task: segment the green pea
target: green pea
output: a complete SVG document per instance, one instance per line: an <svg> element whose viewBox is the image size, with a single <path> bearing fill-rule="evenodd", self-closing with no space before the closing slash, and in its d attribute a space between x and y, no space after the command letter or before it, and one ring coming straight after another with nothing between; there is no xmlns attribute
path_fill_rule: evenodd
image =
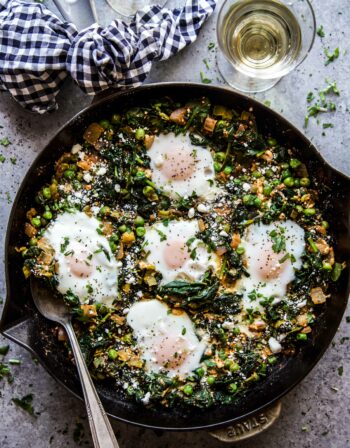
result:
<svg viewBox="0 0 350 448"><path fill-rule="evenodd" d="M295 187L299 187L300 185L300 179L299 178L295 178L294 181L294 185Z"/></svg>
<svg viewBox="0 0 350 448"><path fill-rule="evenodd" d="M300 184L302 187L306 187L310 186L310 179L308 178L301 178L300 180Z"/></svg>
<svg viewBox="0 0 350 448"><path fill-rule="evenodd" d="M265 177L270 178L272 178L274 176L274 172L271 170L273 169L269 169L265 171Z"/></svg>
<svg viewBox="0 0 350 448"><path fill-rule="evenodd" d="M138 140L144 140L145 136L145 130L142 128L138 128L135 133L135 138Z"/></svg>
<svg viewBox="0 0 350 448"><path fill-rule="evenodd" d="M292 177L289 177L285 178L283 182L284 182L284 184L288 187L293 187L294 185L294 179Z"/></svg>
<svg viewBox="0 0 350 448"><path fill-rule="evenodd" d="M260 207L262 203L262 200L260 198L256 197L254 200L254 204L256 207Z"/></svg>
<svg viewBox="0 0 350 448"><path fill-rule="evenodd" d="M209 385L213 385L214 384L216 380L214 376L208 376L207 378L207 382Z"/></svg>
<svg viewBox="0 0 350 448"><path fill-rule="evenodd" d="M142 171L137 171L135 175L136 179L138 180L142 180L146 178L146 176L144 172Z"/></svg>
<svg viewBox="0 0 350 448"><path fill-rule="evenodd" d="M186 384L183 389L183 391L187 396L191 396L193 393L193 389L191 385L190 384Z"/></svg>
<svg viewBox="0 0 350 448"><path fill-rule="evenodd" d="M289 164L284 162L285 163L281 163L281 165L280 165L283 170L284 168L284 170L289 168Z"/></svg>
<svg viewBox="0 0 350 448"><path fill-rule="evenodd" d="M248 205L253 205L254 203L255 196L253 195L247 194L249 195L244 195L242 199L243 203L243 204Z"/></svg>
<svg viewBox="0 0 350 448"><path fill-rule="evenodd" d="M47 220L51 220L53 216L51 212L52 211L45 211L42 216Z"/></svg>
<svg viewBox="0 0 350 448"><path fill-rule="evenodd" d="M304 209L303 208L301 205L296 205L296 207L295 207L298 212L301 213L302 213Z"/></svg>
<svg viewBox="0 0 350 448"><path fill-rule="evenodd" d="M240 369L240 367L238 363L234 362L233 362L230 367L230 371L233 372L234 372Z"/></svg>
<svg viewBox="0 0 350 448"><path fill-rule="evenodd" d="M304 215L310 217L308 216L312 216L316 214L316 210L313 208L308 208L303 210Z"/></svg>
<svg viewBox="0 0 350 448"><path fill-rule="evenodd" d="M110 213L110 207L106 206L104 206L100 209L99 214L103 216L104 216Z"/></svg>
<svg viewBox="0 0 350 448"><path fill-rule="evenodd" d="M112 234L110 237L110 241L113 241L115 243L119 241L119 235L116 233Z"/></svg>
<svg viewBox="0 0 350 448"><path fill-rule="evenodd" d="M111 123L115 125L120 123L121 119L121 115L117 114L113 114L111 118Z"/></svg>
<svg viewBox="0 0 350 448"><path fill-rule="evenodd" d="M299 167L301 165L301 161L300 161L297 159L292 159L291 158L290 163L291 168L295 169Z"/></svg>
<svg viewBox="0 0 350 448"><path fill-rule="evenodd" d="M110 360L114 360L117 359L118 355L117 351L114 349L110 349L108 352L108 356Z"/></svg>
<svg viewBox="0 0 350 448"><path fill-rule="evenodd" d="M236 383L233 383L229 384L229 385L228 389L230 393L235 393L236 391L237 393L238 387Z"/></svg>
<svg viewBox="0 0 350 448"><path fill-rule="evenodd" d="M112 252L116 252L116 251L118 247L113 241L109 240L109 244L110 248L112 251Z"/></svg>
<svg viewBox="0 0 350 448"><path fill-rule="evenodd" d="M332 265L330 263L323 261L322 266L323 270L328 271L332 271Z"/></svg>
<svg viewBox="0 0 350 448"><path fill-rule="evenodd" d="M326 221L322 221L322 227L327 230L329 227L329 223Z"/></svg>
<svg viewBox="0 0 350 448"><path fill-rule="evenodd" d="M298 333L296 337L297 340L300 341L306 341L307 339L307 334L302 333Z"/></svg>
<svg viewBox="0 0 350 448"><path fill-rule="evenodd" d="M245 253L245 248L242 246L238 246L236 249L237 254L242 255Z"/></svg>
<svg viewBox="0 0 350 448"><path fill-rule="evenodd" d="M71 170L65 170L63 174L66 179L73 179L75 175L75 172Z"/></svg>
<svg viewBox="0 0 350 448"><path fill-rule="evenodd" d="M254 172L253 170L252 176L255 178L260 178L262 177L262 173L256 170Z"/></svg>
<svg viewBox="0 0 350 448"><path fill-rule="evenodd" d="M135 219L134 223L136 227L142 227L144 225L145 221L143 217L139 216L138 215Z"/></svg>
<svg viewBox="0 0 350 448"><path fill-rule="evenodd" d="M282 178L283 179L291 177L291 173L289 169L285 169L287 170L283 170L281 174Z"/></svg>
<svg viewBox="0 0 350 448"><path fill-rule="evenodd" d="M38 215L38 217L35 217L31 219L31 224L35 227L39 228L41 225L41 219Z"/></svg>
<svg viewBox="0 0 350 448"><path fill-rule="evenodd" d="M265 196L269 196L273 190L273 187L269 185L266 185L263 189L263 193Z"/></svg>
<svg viewBox="0 0 350 448"><path fill-rule="evenodd" d="M77 165L75 164L69 164L69 165L68 169L73 171L77 171Z"/></svg>
<svg viewBox="0 0 350 448"><path fill-rule="evenodd" d="M226 154L223 152L217 152L214 156L215 161L219 162L223 162L225 160Z"/></svg>
<svg viewBox="0 0 350 448"><path fill-rule="evenodd" d="M224 172L226 175L230 175L232 173L233 169L231 166L227 166L224 168Z"/></svg>
<svg viewBox="0 0 350 448"><path fill-rule="evenodd" d="M145 235L146 231L147 230L143 227L138 227L137 226L136 231L137 236L142 237Z"/></svg>
<svg viewBox="0 0 350 448"><path fill-rule="evenodd" d="M29 241L29 245L32 246L38 245L37 244L37 240L38 242L37 238L31 238Z"/></svg>
<svg viewBox="0 0 350 448"><path fill-rule="evenodd" d="M205 372L205 370L201 367L196 370L196 373L200 379L201 378L204 376Z"/></svg>
<svg viewBox="0 0 350 448"><path fill-rule="evenodd" d="M46 199L50 199L51 197L51 191L49 187L44 187L42 191L43 197Z"/></svg>
<svg viewBox="0 0 350 448"><path fill-rule="evenodd" d="M277 144L277 140L274 138L269 138L267 141L267 142L269 146L275 146Z"/></svg>
<svg viewBox="0 0 350 448"><path fill-rule="evenodd" d="M123 233L127 231L127 226L124 224L120 226L119 225L118 230L122 233Z"/></svg>
<svg viewBox="0 0 350 448"><path fill-rule="evenodd" d="M102 120L99 122L100 126L107 130L107 128L108 130L111 126L109 121L104 119L105 120Z"/></svg>
<svg viewBox="0 0 350 448"><path fill-rule="evenodd" d="M222 164L215 162L214 163L214 168L215 172L220 172L222 168Z"/></svg>

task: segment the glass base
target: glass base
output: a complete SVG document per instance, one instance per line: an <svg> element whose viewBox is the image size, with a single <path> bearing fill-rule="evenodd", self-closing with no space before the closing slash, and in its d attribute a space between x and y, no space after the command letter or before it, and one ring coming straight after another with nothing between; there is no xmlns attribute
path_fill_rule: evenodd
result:
<svg viewBox="0 0 350 448"><path fill-rule="evenodd" d="M125 17L132 17L138 11L148 6L157 5L164 6L168 0L126 0L128 1L122 0L106 0L110 7L119 14Z"/></svg>
<svg viewBox="0 0 350 448"><path fill-rule="evenodd" d="M230 86L239 91L247 93L255 93L262 92L268 90L277 84L281 78L267 79L263 79L250 77L243 74L235 69L232 64L228 61L220 50L217 53L217 64L219 71L224 79Z"/></svg>

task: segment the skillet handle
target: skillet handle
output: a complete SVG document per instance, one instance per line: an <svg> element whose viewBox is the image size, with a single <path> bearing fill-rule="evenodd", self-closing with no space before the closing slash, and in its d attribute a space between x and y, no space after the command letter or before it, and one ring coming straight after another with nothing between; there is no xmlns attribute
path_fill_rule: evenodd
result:
<svg viewBox="0 0 350 448"><path fill-rule="evenodd" d="M63 324L69 338L80 378L90 427L95 448L119 448L115 435L95 388L83 356L77 339L71 323L69 322Z"/></svg>

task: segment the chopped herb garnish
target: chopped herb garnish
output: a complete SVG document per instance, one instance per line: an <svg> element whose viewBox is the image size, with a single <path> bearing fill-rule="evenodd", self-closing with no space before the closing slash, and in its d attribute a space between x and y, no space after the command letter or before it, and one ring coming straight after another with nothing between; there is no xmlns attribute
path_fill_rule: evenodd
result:
<svg viewBox="0 0 350 448"><path fill-rule="evenodd" d="M190 254L190 258L193 260L195 260L196 256L197 256L197 252L196 248L192 250Z"/></svg>
<svg viewBox="0 0 350 448"><path fill-rule="evenodd" d="M10 157L10 160L13 165L16 165L17 159L14 157Z"/></svg>
<svg viewBox="0 0 350 448"><path fill-rule="evenodd" d="M4 146L5 147L9 146L11 143L7 137L6 137L1 140L0 141L0 145Z"/></svg>
<svg viewBox="0 0 350 448"><path fill-rule="evenodd" d="M184 335L186 334L186 327L183 327L181 334Z"/></svg>
<svg viewBox="0 0 350 448"><path fill-rule="evenodd" d="M273 242L272 248L275 253L280 253L280 252L285 250L286 248L286 239L284 235L284 229L281 227L279 227L278 230L272 230L269 234Z"/></svg>
<svg viewBox="0 0 350 448"><path fill-rule="evenodd" d="M64 241L60 246L60 252L63 253L65 252L69 244L69 237L64 237Z"/></svg>
<svg viewBox="0 0 350 448"><path fill-rule="evenodd" d="M9 364L14 365L20 365L22 363L21 360L15 359L9 359L8 362Z"/></svg>
<svg viewBox="0 0 350 448"><path fill-rule="evenodd" d="M322 129L332 128L335 126L331 123L323 123L322 127L324 128Z"/></svg>
<svg viewBox="0 0 350 448"><path fill-rule="evenodd" d="M8 353L9 349L9 345L5 345L7 346L1 346L0 349L0 355L6 356L5 355Z"/></svg>
<svg viewBox="0 0 350 448"><path fill-rule="evenodd" d="M327 59L325 63L326 66L330 64L332 62L339 57L340 52L338 47L337 47L332 54L328 49L325 48L324 50L325 56L326 54Z"/></svg>
<svg viewBox="0 0 350 448"><path fill-rule="evenodd" d="M200 73L201 82L205 84L209 84L213 81L210 79L206 78L203 72L201 70Z"/></svg>
<svg viewBox="0 0 350 448"><path fill-rule="evenodd" d="M203 62L208 70L210 70L210 67L208 62L206 58L202 60L204 61Z"/></svg>
<svg viewBox="0 0 350 448"><path fill-rule="evenodd" d="M313 92L310 91L307 96L307 102L309 103L314 100L315 97Z"/></svg>
<svg viewBox="0 0 350 448"><path fill-rule="evenodd" d="M194 242L196 238L194 237L191 238L186 241L186 244L189 248L193 242Z"/></svg>
<svg viewBox="0 0 350 448"><path fill-rule="evenodd" d="M32 405L33 398L33 394L29 394L21 398L12 398L12 400L16 405L20 407L31 415L34 416L35 416L34 409Z"/></svg>
<svg viewBox="0 0 350 448"><path fill-rule="evenodd" d="M7 159L1 154L0 155L0 163L5 163L3 162Z"/></svg>
<svg viewBox="0 0 350 448"><path fill-rule="evenodd" d="M343 375L344 370L343 366L339 366L341 367L338 367L338 375L341 376Z"/></svg>
<svg viewBox="0 0 350 448"><path fill-rule="evenodd" d="M211 50L215 48L215 43L214 42L210 42L208 45L208 50Z"/></svg>
<svg viewBox="0 0 350 448"><path fill-rule="evenodd" d="M156 229L157 232L160 237L160 240L161 242L166 240L167 238L166 234L161 231L158 229Z"/></svg>
<svg viewBox="0 0 350 448"><path fill-rule="evenodd" d="M326 36L325 35L323 25L320 25L317 29L317 35L322 38Z"/></svg>

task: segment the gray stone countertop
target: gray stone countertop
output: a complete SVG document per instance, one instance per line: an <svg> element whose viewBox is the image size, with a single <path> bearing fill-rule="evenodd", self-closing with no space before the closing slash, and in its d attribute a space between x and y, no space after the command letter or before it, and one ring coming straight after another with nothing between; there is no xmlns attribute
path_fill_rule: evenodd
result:
<svg viewBox="0 0 350 448"><path fill-rule="evenodd" d="M348 0L325 0L314 2L318 25L323 24L325 34L323 41L317 36L311 54L299 68L278 83L272 90L255 96L262 101L270 101L272 108L282 113L298 127L302 129L307 106L306 97L309 91L316 92L326 86L325 79L336 81L342 95L333 99L337 106L336 112L320 115L320 125L315 119L311 119L305 133L316 145L327 160L340 171L350 175L350 136L349 117L350 89L350 55L347 51L350 40L350 10ZM333 342L321 360L305 380L284 398L281 417L271 428L254 439L243 442L239 446L243 448L282 448L296 447L343 448L350 447L350 362L350 324L344 319ZM14 382L9 385L6 380L0 380L0 447L5 448L52 448L92 446L84 406L51 378L26 350L10 342L10 349L5 359L11 358L20 359L21 365L13 365ZM32 161L59 127L83 107L92 101L68 80L59 96L59 110L53 114L40 116L30 114L22 109L5 93L0 93L0 140L7 136L11 143L7 148L0 145L0 152L7 158L0 166L0 203L1 253L3 258L3 242L11 205L21 181ZM215 52L208 52L208 42L216 42L215 31L217 11L205 25L197 42L172 59L155 65L148 82L169 81L200 81L200 70L215 84L224 84L216 68ZM198 447L219 447L224 445L203 432L179 433L155 432L113 422L121 447L133 447L175 448L179 446ZM36 419L12 403L12 397L21 397L33 393L33 406L39 414ZM340 57L326 67L323 46L333 51L339 45ZM4 266L2 261L0 267L0 295L5 298ZM333 123L335 127L323 129L321 123ZM0 336L0 346L9 342ZM209 70L203 62L204 58L208 60ZM350 316L349 307L344 316Z"/></svg>

